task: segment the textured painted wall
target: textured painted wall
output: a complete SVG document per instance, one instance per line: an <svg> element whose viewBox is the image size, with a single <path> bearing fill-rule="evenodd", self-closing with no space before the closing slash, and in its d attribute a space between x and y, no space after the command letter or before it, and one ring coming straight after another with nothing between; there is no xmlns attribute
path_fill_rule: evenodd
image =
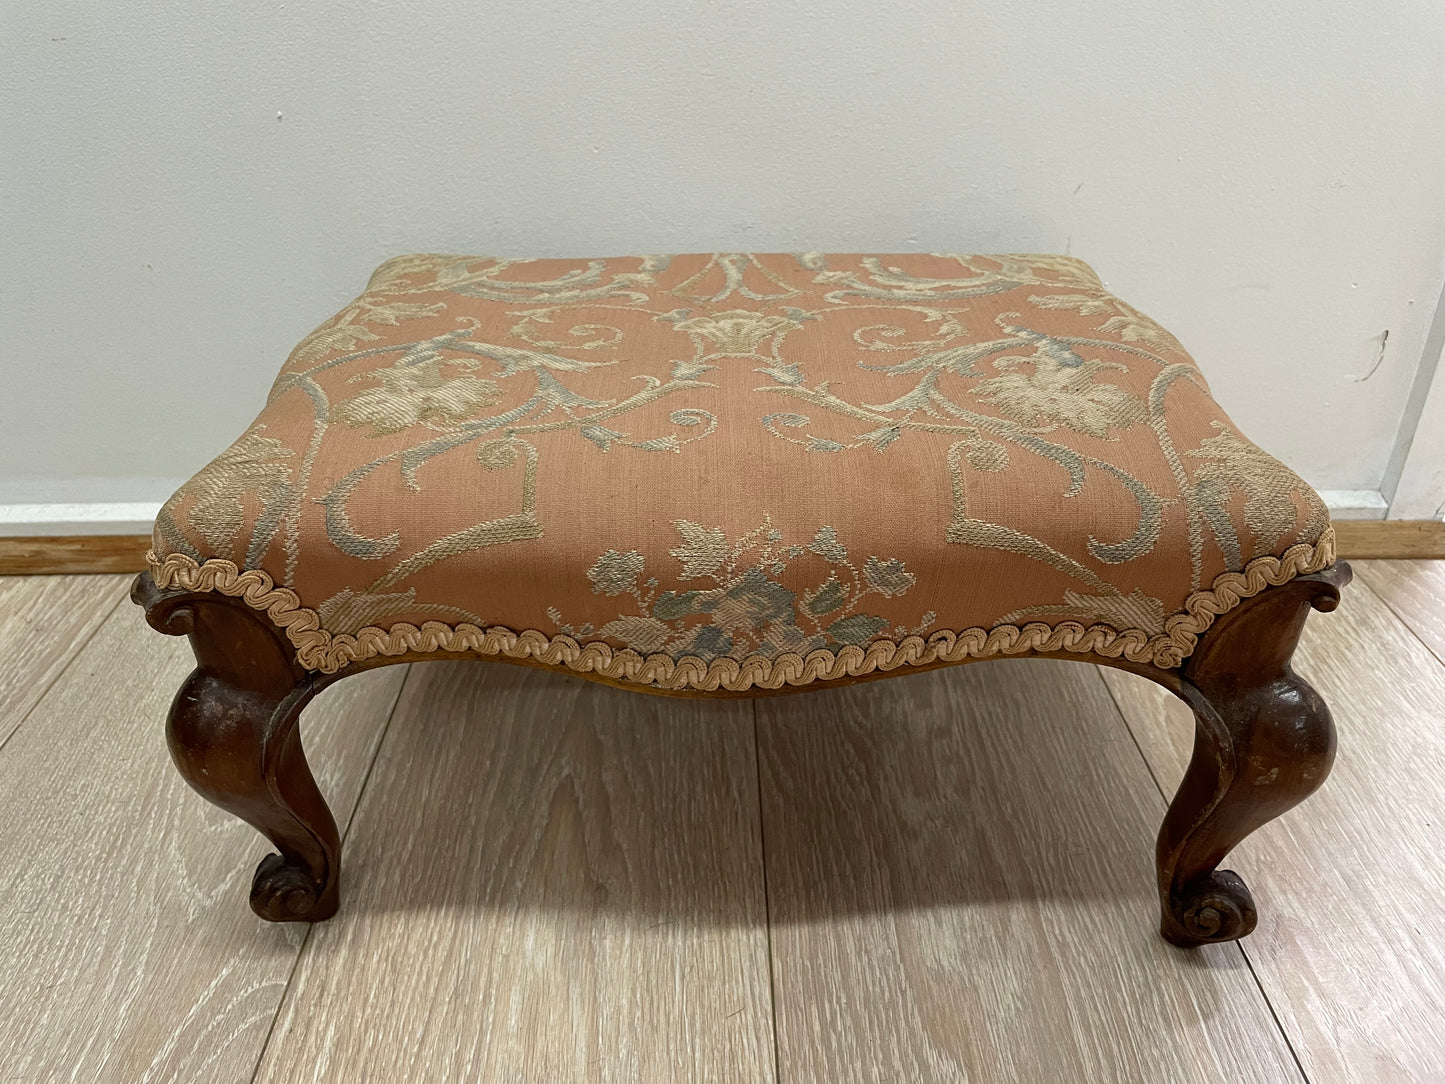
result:
<svg viewBox="0 0 1445 1084"><path fill-rule="evenodd" d="M694 250L1068 251L1092 261L1110 285L1181 334L1237 421L1322 488L1374 488L1380 481L1441 284L1445 234L1445 7L1430 1L1377 6L1226 0L1192 12L1176 4L787 3L606 2L173 3L6 0L0 25L0 502L160 499L251 419L289 345L361 288L371 267L392 253L421 249L546 256Z"/></svg>

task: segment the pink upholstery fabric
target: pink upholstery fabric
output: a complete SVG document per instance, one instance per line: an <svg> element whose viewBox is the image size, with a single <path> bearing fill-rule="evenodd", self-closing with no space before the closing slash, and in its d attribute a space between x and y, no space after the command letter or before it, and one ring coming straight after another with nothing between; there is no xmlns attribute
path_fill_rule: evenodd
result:
<svg viewBox="0 0 1445 1084"><path fill-rule="evenodd" d="M156 522L154 571L169 582L286 598L282 615L307 665L330 670L371 654L454 647L515 654L524 634L532 657L576 667L584 652L612 677L673 688L731 688L799 678L814 657L813 678L837 677L871 655L875 666L1002 650L1101 651L1173 666L1189 651L1226 573L1235 598L1333 559L1327 512L1309 486L1242 436L1211 397L1200 371L1171 334L1107 291L1082 261L1054 256L713 255L527 261L415 254L384 263L361 296L295 348L254 425L174 496Z"/></svg>

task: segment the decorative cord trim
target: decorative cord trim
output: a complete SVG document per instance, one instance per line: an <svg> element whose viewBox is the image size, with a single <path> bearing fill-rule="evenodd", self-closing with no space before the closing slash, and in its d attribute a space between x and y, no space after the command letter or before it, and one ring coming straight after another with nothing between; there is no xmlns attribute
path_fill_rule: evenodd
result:
<svg viewBox="0 0 1445 1084"><path fill-rule="evenodd" d="M742 692L755 687L770 690L925 665L1002 655L1065 652L1119 658L1167 669L1181 665L1216 618L1269 587L1327 567L1335 561L1334 531L1329 527L1315 544L1295 544L1280 557L1265 555L1250 561L1243 572L1226 572L1187 598L1183 610L1167 619L1164 634L1067 621L1052 626L1039 622L933 633L809 653L706 660L693 656L643 655L631 649L617 649L601 641L581 642L567 635L550 637L539 631L427 621L420 626L402 622L386 630L372 625L352 634L332 634L321 627L318 612L304 606L294 590L278 586L262 569L241 570L232 562L213 558L200 564L182 552L161 559L149 551L147 561L156 587L237 596L281 627L295 647L298 661L307 669L331 674L360 659L411 652L460 652L523 659L659 689Z"/></svg>

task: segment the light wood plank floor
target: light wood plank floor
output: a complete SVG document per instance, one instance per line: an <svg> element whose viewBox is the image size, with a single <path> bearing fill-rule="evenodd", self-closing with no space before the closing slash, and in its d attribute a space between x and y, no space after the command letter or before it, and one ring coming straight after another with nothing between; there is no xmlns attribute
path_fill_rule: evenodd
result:
<svg viewBox="0 0 1445 1084"><path fill-rule="evenodd" d="M168 762L160 723L189 662L186 643L151 633L117 577L0 578L0 1081L174 1081L837 1082L1445 1082L1445 564L1367 562L1335 614L1312 617L1296 664L1330 701L1340 733L1340 759L1322 792L1246 841L1227 862L1249 881L1261 909L1260 929L1243 943L1181 953L1154 934L1152 836L1189 753L1189 713L1149 683L1084 664L1013 660L786 698L745 701L667 700L619 692L560 675L499 665L432 663L376 670L328 690L302 720L309 754L347 840L343 913L317 928L268 926L249 914L244 893L265 841L188 790Z"/></svg>

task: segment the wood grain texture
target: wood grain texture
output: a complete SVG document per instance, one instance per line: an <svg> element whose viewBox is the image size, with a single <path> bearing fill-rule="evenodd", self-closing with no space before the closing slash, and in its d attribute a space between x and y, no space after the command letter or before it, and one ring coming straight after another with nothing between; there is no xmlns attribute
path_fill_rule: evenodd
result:
<svg viewBox="0 0 1445 1084"><path fill-rule="evenodd" d="M1445 522L1422 520L1338 520L1334 522L1338 556L1348 560L1379 559L1445 559Z"/></svg>
<svg viewBox="0 0 1445 1084"><path fill-rule="evenodd" d="M4 743L109 613L116 609L129 586L129 579L117 576L89 577L0 577L0 747Z"/></svg>
<svg viewBox="0 0 1445 1084"><path fill-rule="evenodd" d="M0 575L129 573L133 576L146 567L145 554L152 544L150 535L97 535L93 536L40 536L0 537Z"/></svg>
<svg viewBox="0 0 1445 1084"><path fill-rule="evenodd" d="M780 1069L782 1081L1068 1082L1151 1081L1298 1081L1298 1073L1236 946L1219 944L1183 953L1158 939L1152 844L1165 806L1093 667L1074 663L1010 660L757 705Z"/></svg>
<svg viewBox="0 0 1445 1084"><path fill-rule="evenodd" d="M255 1067L305 931L263 923L246 909L242 890L266 844L252 829L191 793L172 765L162 736L166 707L192 663L186 642L153 634L133 607L118 607L0 753L0 868L5 874L0 900L0 1078L24 1081L247 1081ZM399 668L364 675L324 694L302 720L308 748L340 818L351 811L404 674Z"/></svg>
<svg viewBox="0 0 1445 1084"><path fill-rule="evenodd" d="M1445 561L1418 560L1414 561L1378 561L1362 562L1355 566L1361 578L1436 656L1445 664Z"/></svg>
<svg viewBox="0 0 1445 1084"><path fill-rule="evenodd" d="M278 1082L376 1080L567 1082L770 1081L773 1057L751 705L734 701L672 701L626 694L562 675L466 662L418 664L401 700L347 844L347 897L340 919L313 930L256 1080Z"/></svg>
<svg viewBox="0 0 1445 1084"><path fill-rule="evenodd" d="M1445 924L1445 793L1440 784L1445 772L1445 670L1369 589L1347 588L1338 612L1311 618L1294 662L1329 702L1339 733L1339 751L1332 774L1318 794L1245 841L1227 862L1250 882L1261 905L1260 928L1242 944L1312 1084L1359 1084L1445 1081L1445 944L1439 935ZM1188 758L1194 725L1186 708L1161 690L1124 673L1104 674L1161 786L1172 791Z"/></svg>

